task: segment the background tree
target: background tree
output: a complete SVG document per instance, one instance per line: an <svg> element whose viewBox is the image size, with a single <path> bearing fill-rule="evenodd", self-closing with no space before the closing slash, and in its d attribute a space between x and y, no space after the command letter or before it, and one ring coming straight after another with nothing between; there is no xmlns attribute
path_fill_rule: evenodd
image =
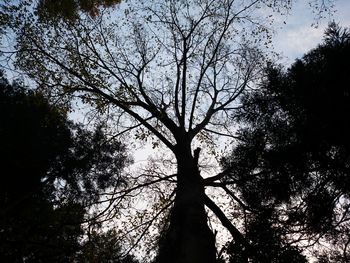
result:
<svg viewBox="0 0 350 263"><path fill-rule="evenodd" d="M240 196L249 218L246 228L247 235L263 252L273 255L271 247L273 238L266 231L270 232L283 242L277 242L284 250L288 243L294 243L299 240L299 247L316 246L316 254L321 253L320 262L347 262L349 258L349 162L350 152L348 135L350 124L347 114L349 110L349 82L350 32L332 23L326 31L323 43L296 62L286 71L278 67L270 66L267 70L266 79L261 87L255 91L245 95L242 100L244 105L238 118L243 127L239 130L240 142L235 148L232 155L223 162L230 172L224 181L235 181L235 187L230 190ZM318 245L325 241L330 244L328 249ZM256 221L251 219L262 214L265 215ZM281 262L280 255L276 255L275 260ZM265 241L269 246L261 246ZM257 231L252 234L252 229ZM260 229L256 229L257 223ZM263 240L259 240L263 234Z"/></svg>
<svg viewBox="0 0 350 263"><path fill-rule="evenodd" d="M111 262L116 263L137 263L136 259L133 256L129 255L122 257L123 253L118 238L118 233L114 230L110 230L105 232L94 232L90 233L89 238L86 242L84 242L82 250L78 253L77 258L78 262L101 263L107 263Z"/></svg>
<svg viewBox="0 0 350 263"><path fill-rule="evenodd" d="M81 240L84 234L82 223L93 223L97 221L89 222L89 217L84 215L99 198L100 193L108 187L116 187L123 183L122 170L129 161L123 145L116 141L107 141L101 129L92 132L75 125L68 120L64 109L52 105L39 93L25 89L16 83L10 85L5 78L1 76L0 87L0 142L1 146L0 155L1 175L0 198L1 207L0 216L0 258L2 262L68 262L72 262L77 252L81 250Z"/></svg>
<svg viewBox="0 0 350 263"><path fill-rule="evenodd" d="M79 18L79 13L86 13L93 17L97 16L101 7L111 7L119 3L121 0L63 0L59 1L51 0L40 0L38 1L32 1L36 4L35 8L40 18L46 20L64 19L73 20L73 21Z"/></svg>
<svg viewBox="0 0 350 263"><path fill-rule="evenodd" d="M253 0L179 1L129 1L118 6L120 13L110 9L94 19L81 13L80 19L72 21L61 19L55 23L46 23L32 13L24 11L26 15L12 24L17 37L16 56L16 67L22 70L50 95L78 99L88 104L101 114L106 114L106 121L117 135L133 133L136 138L152 140L153 146L172 156L166 173L146 173L128 178L128 184L124 190L111 192L111 203L126 207L128 216L135 217L123 231L134 236L131 246L131 250L142 240L152 240L149 235L160 222L164 222L166 232L158 257L159 262L214 262L216 258L215 238L207 223L206 205L244 248L252 254L256 252L218 205L205 194L205 187L218 186L226 190L219 180L225 173L206 179L201 175L204 155L215 154L216 145L222 137L234 139L236 118L240 105L240 98L244 90L250 90L256 80L260 78L261 68L265 63L263 55L257 47L270 42L270 12L289 9L292 1ZM141 215L123 202L142 194L143 205L145 198L151 202L150 209ZM167 224L166 212L172 204L172 210Z"/></svg>

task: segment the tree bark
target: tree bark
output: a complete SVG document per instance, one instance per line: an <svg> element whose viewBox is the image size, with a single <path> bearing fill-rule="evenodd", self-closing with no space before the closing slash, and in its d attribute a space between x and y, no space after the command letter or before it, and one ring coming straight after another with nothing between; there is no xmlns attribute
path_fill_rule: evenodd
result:
<svg viewBox="0 0 350 263"><path fill-rule="evenodd" d="M204 204L205 196L203 181L198 168L198 157L199 151L196 152L195 156L192 156L190 145L178 145L176 153L177 163L177 178L178 182L175 201L171 213L169 226L165 233L160 245L159 254L156 261L158 263L212 263L216 262L216 255L215 238L207 223L207 217Z"/></svg>

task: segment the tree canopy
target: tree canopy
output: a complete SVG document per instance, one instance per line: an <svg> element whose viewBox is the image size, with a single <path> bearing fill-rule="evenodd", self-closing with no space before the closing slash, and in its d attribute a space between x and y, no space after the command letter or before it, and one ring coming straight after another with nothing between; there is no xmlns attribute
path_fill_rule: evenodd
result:
<svg viewBox="0 0 350 263"><path fill-rule="evenodd" d="M38 14L41 19L50 20L57 18L62 19L67 19L73 21L79 18L79 13L83 12L88 14L92 17L96 17L99 12L99 8L104 7L110 7L118 4L121 0L63 0L59 1L51 0L39 0L36 5L35 8Z"/></svg>
<svg viewBox="0 0 350 263"><path fill-rule="evenodd" d="M274 224L269 224L272 243L264 248L255 249L264 242L253 237L259 223L269 221L270 212L251 218L251 236L245 234L241 225L245 210L236 218L236 207L220 208L220 198L235 203L245 208L245 204L235 194L238 183L228 179L236 173L257 172L253 163L243 163L233 173L229 162L221 173L213 176L213 170L204 169L211 165L207 160L219 157L218 149L224 137L238 144L233 155L236 163L246 154L242 140L252 146L251 155L259 154L256 137L245 131L247 138L237 131L238 119L242 121L248 94L255 94L256 86L264 75L264 68L268 60L263 51L270 46L273 14L287 12L294 1L257 0L245 0L129 1L120 3L116 9L107 9L92 16L85 13L80 1L73 1L80 19L58 19L53 22L43 19L34 12L36 5L28 9L18 9L18 15L8 16L15 19L9 24L16 36L16 43L14 52L4 50L9 63L15 54L14 66L23 72L50 98L82 103L89 106L95 116L107 127L110 138L149 140L162 155L162 165L153 164L137 173L128 175L123 184L116 188L111 187L99 201L108 205L101 213L108 219L118 218L118 223L114 226L128 247L126 254L142 244L147 260L152 260L155 245L159 240L160 248L155 262L184 263L215 263L218 257L216 249L216 236L208 220L208 211L227 229L240 249L259 262L270 262L266 254L266 249L284 250L285 254L292 254L300 261L305 260L298 250L288 244L281 244L281 237L273 231ZM284 180L261 180L262 185L248 181L240 190L244 199L256 210L272 200L287 200L291 195L278 186ZM243 187L254 187L258 190L266 189L264 184L277 186L267 195L260 191L260 196L243 191ZM322 1L321 10L330 1ZM159 239L160 225L164 231ZM284 173L283 168L279 169L276 174Z"/></svg>
<svg viewBox="0 0 350 263"><path fill-rule="evenodd" d="M98 222L98 218L91 219L90 215L86 214L99 197L102 191L109 187L116 187L123 183L122 170L129 162L123 145L116 141L107 141L100 127L94 132L83 129L67 120L66 112L62 109L49 103L41 94L24 88L19 83L9 84L5 78L1 76L0 87L0 121L1 125L0 134L1 154L0 163L2 170L1 176L0 197L1 208L0 217L0 261L5 262L41 262L71 262L81 250L84 237L86 231L83 222L92 226Z"/></svg>
<svg viewBox="0 0 350 263"><path fill-rule="evenodd" d="M326 262L347 262L349 258L349 162L350 152L348 135L350 124L347 114L349 110L349 80L350 34L348 29L342 29L333 22L327 29L323 43L295 62L287 71L272 65L267 68L265 80L260 88L244 96L239 122L244 126L239 130L240 142L235 148L231 156L223 161L230 173L226 180L237 182L234 193L238 192L249 213L247 225L247 234L258 225L261 229L253 233L252 240L259 243L259 233L264 234L268 226L274 229L272 232L284 241L299 239L304 241L305 247L315 245L320 262L326 258ZM327 249L320 245L325 241L329 242L333 245ZM273 238L265 237L270 245ZM271 253L271 248L267 247L266 253ZM256 220L254 214L263 219ZM266 220L265 228L261 225ZM299 245L303 248L303 241Z"/></svg>

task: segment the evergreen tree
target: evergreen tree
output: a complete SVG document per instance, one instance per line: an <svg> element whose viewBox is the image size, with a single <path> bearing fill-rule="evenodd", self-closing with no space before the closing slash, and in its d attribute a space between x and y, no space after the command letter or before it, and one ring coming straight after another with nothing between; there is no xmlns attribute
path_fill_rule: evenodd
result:
<svg viewBox="0 0 350 263"><path fill-rule="evenodd" d="M304 245L319 244L319 240L327 240L332 244L333 252L338 256L334 262L347 262L349 255L348 243L350 239L348 219L349 215L350 167L350 141L348 135L350 131L350 119L348 115L350 108L350 67L348 62L350 58L350 32L332 23L327 29L323 43L295 62L287 72L280 67L268 66L266 79L261 87L254 92L245 95L239 120L242 126L239 133L241 142L235 148L231 156L222 162L231 171L227 179L235 182L237 191L247 207L251 218L246 227L247 235L262 253L274 255L273 240L277 240L278 250L297 236L299 240L304 240ZM277 253L275 262L281 262ZM321 249L319 253L331 253ZM257 232L250 232L258 226ZM263 219L256 215L264 214Z"/></svg>
<svg viewBox="0 0 350 263"><path fill-rule="evenodd" d="M99 199L99 193L109 187L117 187L123 183L121 172L125 165L129 162L125 151L125 147L118 142L107 140L100 128L94 132L83 129L67 120L66 112L60 108L49 103L41 94L22 87L18 83L9 84L5 78L1 76L0 85L0 164L1 168L0 201L1 206L0 217L0 262L72 262L77 252L81 250L80 240L84 233L81 223L87 220L86 213L90 205Z"/></svg>

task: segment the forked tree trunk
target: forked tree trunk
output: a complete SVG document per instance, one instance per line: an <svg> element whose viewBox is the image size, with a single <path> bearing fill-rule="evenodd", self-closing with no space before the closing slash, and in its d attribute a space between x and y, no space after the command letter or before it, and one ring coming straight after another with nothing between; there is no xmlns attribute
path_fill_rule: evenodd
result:
<svg viewBox="0 0 350 263"><path fill-rule="evenodd" d="M159 254L156 263L212 263L216 262L216 257L215 238L207 223L207 217L204 206L204 189L200 175L196 158L192 156L190 148L178 147L180 148L176 156L178 165L177 178L178 181L174 206L171 212L170 224L160 245Z"/></svg>

